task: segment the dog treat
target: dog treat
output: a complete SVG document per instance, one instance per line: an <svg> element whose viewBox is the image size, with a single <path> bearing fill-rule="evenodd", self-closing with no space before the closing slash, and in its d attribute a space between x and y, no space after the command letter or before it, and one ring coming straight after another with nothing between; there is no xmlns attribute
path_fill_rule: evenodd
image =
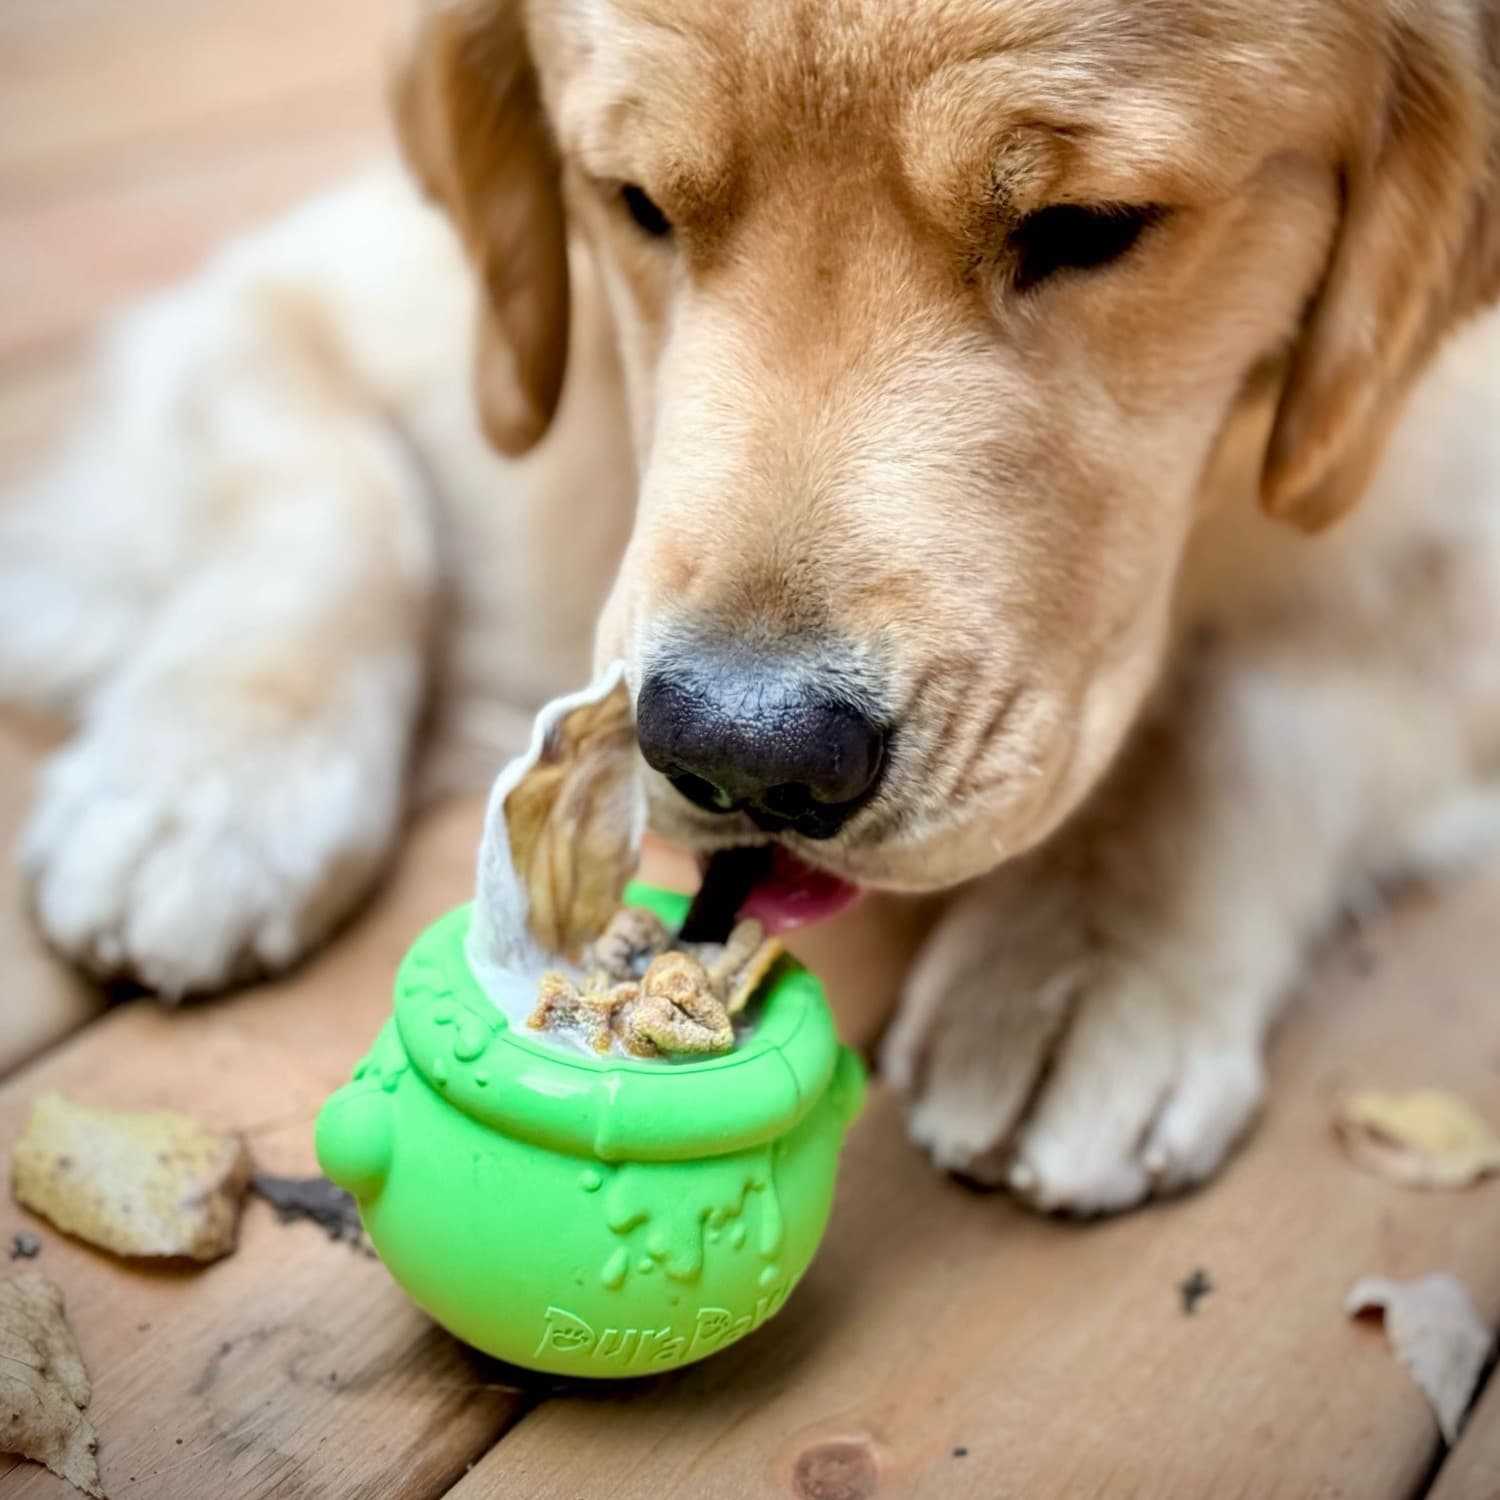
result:
<svg viewBox="0 0 1500 1500"><path fill-rule="evenodd" d="M734 1044L733 1018L742 1013L784 950L778 941L767 938L758 920L740 921L724 944L676 944L654 913L628 906L617 912L589 952L593 970L579 983L557 968L543 973L536 1002L526 1024L535 1030L573 1034L601 1055L617 1044L631 1056L713 1054L729 1050Z"/></svg>
<svg viewBox="0 0 1500 1500"><path fill-rule="evenodd" d="M211 1261L234 1250L249 1171L247 1152L239 1137L214 1131L188 1115L165 1111L131 1113L86 1107L54 1093L39 1096L12 1154L12 1189L16 1201L45 1217L60 1229L122 1256L175 1257Z"/></svg>
<svg viewBox="0 0 1500 1500"><path fill-rule="evenodd" d="M682 951L667 951L653 959L640 980L616 981L600 970L579 984L560 971L548 971L542 978L537 1005L527 1023L535 1030L573 1033L597 1053L607 1053L616 1045L633 1057L722 1053L734 1044L733 1024L702 963Z"/></svg>
<svg viewBox="0 0 1500 1500"><path fill-rule="evenodd" d="M654 913L644 908L626 906L617 911L590 950L588 966L601 971L612 980L622 982L640 979L654 958L665 952L672 942L666 927Z"/></svg>
<svg viewBox="0 0 1500 1500"><path fill-rule="evenodd" d="M689 954L675 950L658 956L649 966L641 982L639 995L622 1017L621 1034L626 1050L638 1055L714 1054L730 1050L734 1043L733 1025L703 965Z"/></svg>
<svg viewBox="0 0 1500 1500"><path fill-rule="evenodd" d="M754 919L743 919L736 924L721 952L708 965L708 974L716 992L720 995L730 1016L738 1015L743 1011L784 951L779 940L766 937L762 924Z"/></svg>
<svg viewBox="0 0 1500 1500"><path fill-rule="evenodd" d="M624 888L637 866L645 813L631 695L618 666L588 690L548 705L538 717L530 749L503 769L492 792L480 853L479 876L470 955L492 979L527 968L540 956L549 968L558 960L578 966L620 908Z"/></svg>
<svg viewBox="0 0 1500 1500"><path fill-rule="evenodd" d="M596 972L580 985L560 971L550 970L542 975L537 1003L527 1022L531 1029L575 1034L594 1051L602 1054L610 1051L617 1032L617 1015L639 994L639 985L633 982L614 982L603 972Z"/></svg>

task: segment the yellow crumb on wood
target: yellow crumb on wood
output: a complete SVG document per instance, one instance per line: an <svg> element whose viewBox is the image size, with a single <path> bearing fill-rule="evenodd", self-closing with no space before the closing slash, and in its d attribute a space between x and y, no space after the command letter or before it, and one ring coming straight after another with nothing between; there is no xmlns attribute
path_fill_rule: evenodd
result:
<svg viewBox="0 0 1500 1500"><path fill-rule="evenodd" d="M238 1137L211 1129L193 1117L169 1111L129 1112L90 1108L50 1092L39 1097L12 1154L12 1188L15 1199L69 1233L122 1256L185 1257L207 1262L233 1250L250 1167L244 1144Z"/></svg>
<svg viewBox="0 0 1500 1500"><path fill-rule="evenodd" d="M1470 1185L1489 1173L1500 1171L1500 1135L1459 1096L1440 1089L1426 1089L1403 1093L1356 1091L1342 1095L1335 1107L1335 1126L1352 1159L1372 1171L1407 1185L1434 1188L1458 1188Z"/></svg>

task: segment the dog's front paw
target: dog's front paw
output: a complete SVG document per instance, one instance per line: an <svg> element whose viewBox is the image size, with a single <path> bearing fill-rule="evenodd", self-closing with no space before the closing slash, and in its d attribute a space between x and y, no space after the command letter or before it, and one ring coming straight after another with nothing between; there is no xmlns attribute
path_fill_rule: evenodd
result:
<svg viewBox="0 0 1500 1500"><path fill-rule="evenodd" d="M318 942L368 887L393 836L399 810L400 754L378 743L369 723L356 727L365 744L284 724L241 724L231 731L221 716L196 712L183 704L142 699L116 704L47 763L21 853L41 928L59 950L99 977L130 977L170 998L216 989L286 967Z"/></svg>
<svg viewBox="0 0 1500 1500"><path fill-rule="evenodd" d="M911 1133L941 1167L987 1184L1004 1185L1042 1209L1088 1214L1126 1209L1155 1193L1179 1190L1211 1176L1251 1119L1264 1089L1259 1031L1245 997L1194 986L1183 979L1180 952L1153 971L1150 941L1130 951L1114 945L1065 901L1031 901L1011 912L979 895L951 914L917 965L904 1006L885 1041L884 1070L907 1100Z"/></svg>

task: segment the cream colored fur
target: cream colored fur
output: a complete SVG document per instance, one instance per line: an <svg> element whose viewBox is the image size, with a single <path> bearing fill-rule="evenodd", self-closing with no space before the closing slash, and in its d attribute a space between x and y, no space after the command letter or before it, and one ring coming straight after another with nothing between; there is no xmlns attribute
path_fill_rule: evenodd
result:
<svg viewBox="0 0 1500 1500"><path fill-rule="evenodd" d="M112 342L104 404L58 467L0 517L0 694L71 710L79 730L48 766L23 851L44 929L63 951L101 972L127 971L176 996L291 962L355 905L392 852L411 785L485 780L544 698L584 677L592 650L640 664L686 618L764 632L816 617L883 664L903 710L898 752L876 804L839 839L799 851L853 878L900 891L958 887L917 966L883 1056L933 1159L1059 1209L1107 1211L1214 1171L1261 1100L1264 1038L1313 938L1344 902L1391 872L1466 859L1500 823L1500 313L1475 311L1494 290L1483 204L1485 78L1471 52L1478 9L1431 0L1428 42L1395 69L1372 28L1406 45L1384 0L1301 11L1307 36L1245 3L1203 3L1203 53L1121 25L1073 38L1062 2L934 5L919 78L852 40L903 22L875 4L830 6L825 35L787 0L746 43L728 9L700 29L661 26L669 1L600 2L532 16L539 82L564 160L561 190L578 233L566 266L496 206L551 192L546 138L511 128L501 152L419 28L401 98L409 146L488 280L479 301L453 233L394 170L382 170L235 248L198 280L130 318ZM1171 201L1175 214L1129 260L1020 299L942 268L988 254L972 195L998 159L1015 213L1060 197ZM809 122L724 200L735 122L784 120L818 70L860 128ZM609 184L645 178L679 223L680 251L635 240ZM999 51L975 71L974 29L1046 23L1068 60ZM1088 114L1100 134L1060 152L1032 128L1046 110ZM422 26L517 24L507 6L428 5ZM657 787L658 826L692 843L724 836ZM744 41L766 65L730 95L704 81ZM1414 90L1421 137L1406 144L1379 122L1399 89ZM551 426L560 316L570 303L565 385ZM1266 512L1324 523L1361 500L1338 526L1309 538ZM1357 214L1398 238L1391 271ZM1247 78L1238 93L1210 65L1228 49ZM997 97L1026 118L999 130Z"/></svg>

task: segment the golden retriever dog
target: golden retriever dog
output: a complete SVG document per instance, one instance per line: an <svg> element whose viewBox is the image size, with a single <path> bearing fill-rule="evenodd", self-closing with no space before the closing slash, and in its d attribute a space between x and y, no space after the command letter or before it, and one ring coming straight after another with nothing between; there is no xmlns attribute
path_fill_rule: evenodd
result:
<svg viewBox="0 0 1500 1500"><path fill-rule="evenodd" d="M385 169L232 250L198 281L126 320L106 358L106 398L59 466L0 521L0 691L72 711L78 730L47 767L23 852L44 931L78 962L184 995L293 962L353 907L393 852L429 703L438 780L496 766L540 700L617 657L629 663L658 831L700 852L775 843L752 898L789 919L868 890L948 894L885 1043L884 1066L934 1162L1068 1212L1112 1211L1211 1175L1258 1107L1266 1033L1312 939L1360 891L1391 872L1447 866L1500 824L1500 314L1485 311L1500 289L1500 0L743 0L427 0L411 20L392 94L411 177Z"/></svg>

